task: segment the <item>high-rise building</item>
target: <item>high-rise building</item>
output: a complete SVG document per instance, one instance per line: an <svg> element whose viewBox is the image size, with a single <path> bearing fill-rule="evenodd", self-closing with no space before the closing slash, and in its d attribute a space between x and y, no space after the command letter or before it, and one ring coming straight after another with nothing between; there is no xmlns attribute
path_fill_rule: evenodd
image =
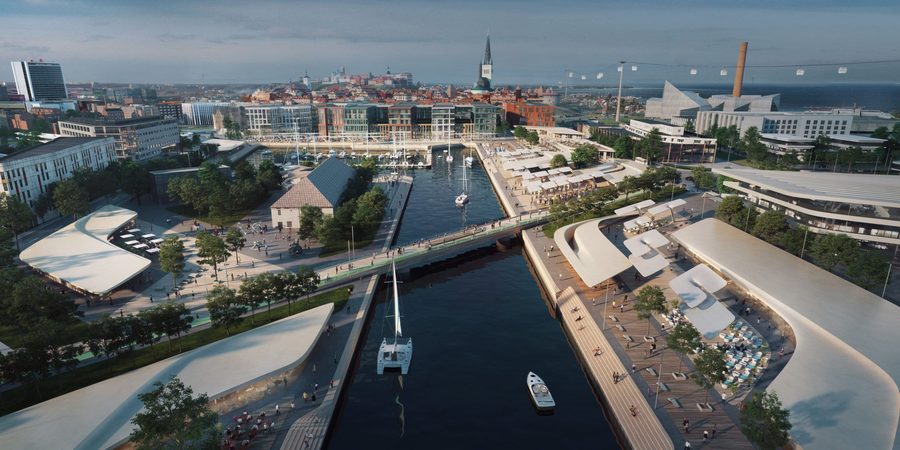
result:
<svg viewBox="0 0 900 450"><path fill-rule="evenodd" d="M67 92L61 66L57 63L26 61L12 61L11 66L18 94L23 95L26 101L61 100L67 99Z"/></svg>

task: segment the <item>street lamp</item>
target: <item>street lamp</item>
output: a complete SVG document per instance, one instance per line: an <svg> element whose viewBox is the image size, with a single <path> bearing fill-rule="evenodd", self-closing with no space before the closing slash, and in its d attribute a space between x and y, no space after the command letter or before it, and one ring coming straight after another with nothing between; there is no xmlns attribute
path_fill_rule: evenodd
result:
<svg viewBox="0 0 900 450"><path fill-rule="evenodd" d="M624 71L624 67L625 61L621 61L618 69L619 73L619 77L618 92L616 109L615 122L618 123L620 118L621 97L622 93L622 87Z"/></svg>

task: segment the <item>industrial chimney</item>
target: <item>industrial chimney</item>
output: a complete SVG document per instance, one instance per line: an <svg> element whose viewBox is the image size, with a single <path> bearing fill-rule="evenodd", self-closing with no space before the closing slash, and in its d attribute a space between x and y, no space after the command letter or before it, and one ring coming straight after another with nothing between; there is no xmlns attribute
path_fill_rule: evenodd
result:
<svg viewBox="0 0 900 450"><path fill-rule="evenodd" d="M745 67L748 42L742 42L740 46L735 75L733 89L733 97L740 97L742 92L742 88L744 69Z"/></svg>

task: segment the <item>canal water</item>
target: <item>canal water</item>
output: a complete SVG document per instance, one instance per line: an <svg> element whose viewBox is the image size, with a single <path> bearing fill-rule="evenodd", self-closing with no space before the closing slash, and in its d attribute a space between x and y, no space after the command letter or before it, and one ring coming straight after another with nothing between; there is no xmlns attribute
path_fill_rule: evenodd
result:
<svg viewBox="0 0 900 450"><path fill-rule="evenodd" d="M613 448L619 447L557 320L551 317L520 249L494 253L407 281L400 286L403 333L413 339L414 353L409 374L376 375L375 355L382 338L393 334L392 319L384 320L389 284L381 287L375 302L328 444L330 450L372 448L413 449L502 448L530 449ZM437 158L432 171L418 171L397 241L406 242L458 229L461 225L484 222L503 216L487 178L479 163L468 173L471 203L463 210L455 207L452 201L462 187L461 152L453 152L455 160L449 172L445 161ZM525 383L528 371L537 372L549 386L558 405L553 415L538 415L531 403Z"/></svg>

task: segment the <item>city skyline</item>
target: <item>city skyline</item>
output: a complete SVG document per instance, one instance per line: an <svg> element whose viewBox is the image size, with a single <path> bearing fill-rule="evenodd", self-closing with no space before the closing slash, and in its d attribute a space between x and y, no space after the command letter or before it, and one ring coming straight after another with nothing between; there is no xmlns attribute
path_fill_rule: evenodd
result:
<svg viewBox="0 0 900 450"><path fill-rule="evenodd" d="M256 83L296 81L306 70L316 80L344 65L349 73L408 71L425 83L474 84L486 33L492 36L496 84L557 84L573 71L572 84L597 83L597 72L603 72L602 84L614 84L617 60L642 61L638 70L625 77L634 84L668 79L678 82L728 82L719 75L718 66L733 66L740 41L750 41L748 80L777 83L799 81L792 66L900 59L900 52L887 38L900 15L888 2L867 1L849 6L829 2L801 2L788 6L766 1L752 9L718 5L706 1L693 3L645 2L638 6L617 2L552 5L530 2L457 3L448 5L425 2L398 2L390 7L348 1L337 6L317 1L298 5L274 0L253 6L228 1L213 7L204 2L184 2L159 11L143 3L127 1L109 5L93 1L64 2L41 0L11 5L7 10L8 37L0 39L0 59L11 60L41 59L62 63L68 82L204 83ZM838 76L834 67L807 67L803 82L893 82L900 62L851 66L848 74ZM761 68L757 65L786 65L781 68ZM698 75L688 75L691 67L698 67ZM0 77L11 82L11 73ZM29 36L19 41L12 36Z"/></svg>

